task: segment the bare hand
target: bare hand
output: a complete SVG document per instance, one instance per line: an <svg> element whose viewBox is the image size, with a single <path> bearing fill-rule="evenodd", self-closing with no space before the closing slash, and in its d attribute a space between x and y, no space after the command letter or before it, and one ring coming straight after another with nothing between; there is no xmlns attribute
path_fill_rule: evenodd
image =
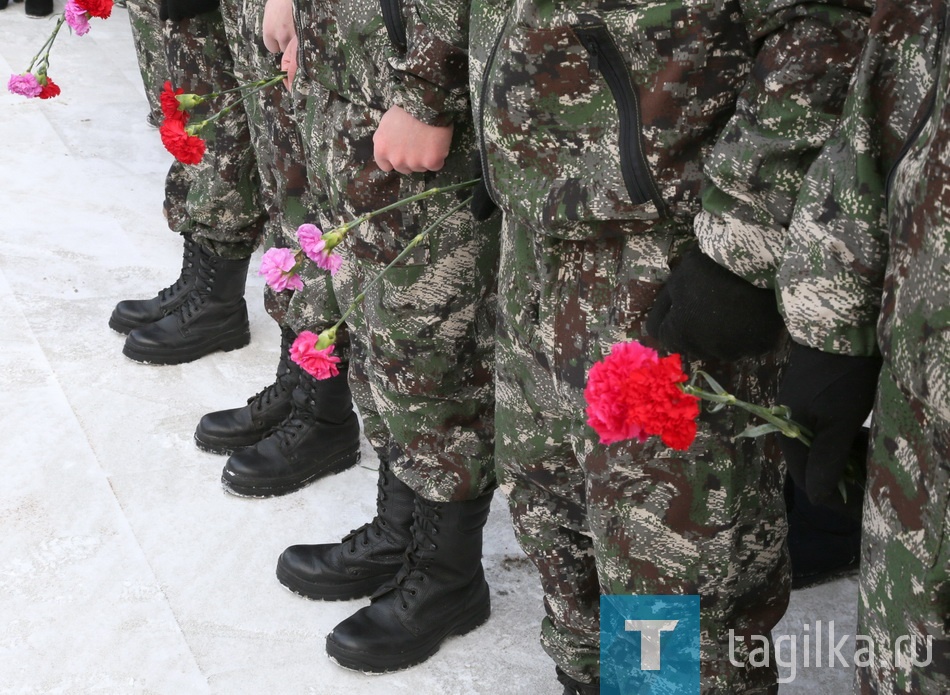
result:
<svg viewBox="0 0 950 695"><path fill-rule="evenodd" d="M297 60L298 41L295 35L286 46L282 55L281 62L281 70L287 73L286 77L283 81L284 86L288 91L292 91L292 86L298 65Z"/></svg>
<svg viewBox="0 0 950 695"><path fill-rule="evenodd" d="M292 0L267 0L264 11L262 30L262 36L265 47L272 53L279 53L286 52L292 40L296 42L296 32L294 24Z"/></svg>
<svg viewBox="0 0 950 695"><path fill-rule="evenodd" d="M384 171L396 171L403 174L410 174L416 172L437 171L442 168L449 153L454 130L453 126L431 126L423 123L398 106L393 106L383 116L373 138L374 144L374 156L377 166Z"/></svg>

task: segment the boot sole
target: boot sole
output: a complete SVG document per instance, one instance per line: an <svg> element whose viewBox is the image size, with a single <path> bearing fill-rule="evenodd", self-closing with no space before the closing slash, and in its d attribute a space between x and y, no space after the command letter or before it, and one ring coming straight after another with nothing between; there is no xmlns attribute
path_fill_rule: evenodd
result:
<svg viewBox="0 0 950 695"><path fill-rule="evenodd" d="M123 348L123 354L133 361L144 364L165 365L181 364L191 362L212 353L219 351L227 352L246 347L250 342L250 334L248 326L240 330L226 332L215 337L214 339L185 350L163 349L150 350L137 347L127 340Z"/></svg>
<svg viewBox="0 0 950 695"><path fill-rule="evenodd" d="M327 636L326 649L329 659L343 668L366 674L380 674L401 671L422 663L437 653L441 646L448 638L467 634L481 626L489 619L491 612L490 602L486 602L475 615L450 629L432 644L420 647L416 652L389 657L377 654L362 653L352 654L336 646L331 639L332 633ZM368 662L367 659L376 659L374 663Z"/></svg>
<svg viewBox="0 0 950 695"><path fill-rule="evenodd" d="M320 468L302 480L278 481L265 485L250 485L230 480L225 472L222 476L221 481L225 492L238 497L262 499L288 494L307 486L319 478L339 473L352 467L358 463L361 457L359 442L355 447L337 454L329 459L326 466Z"/></svg>
<svg viewBox="0 0 950 695"><path fill-rule="evenodd" d="M278 564L276 570L276 575L279 582L292 593L309 600L332 601L351 600L370 596L386 581L394 576L398 569L391 574L384 577L371 580L366 579L355 581L342 580L339 584L331 586L322 586L313 584L302 579L291 573Z"/></svg>

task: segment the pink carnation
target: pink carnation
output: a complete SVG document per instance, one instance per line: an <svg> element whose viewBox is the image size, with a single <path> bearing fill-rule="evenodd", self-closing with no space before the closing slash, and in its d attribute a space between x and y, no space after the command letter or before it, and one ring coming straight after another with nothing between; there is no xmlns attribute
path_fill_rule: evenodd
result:
<svg viewBox="0 0 950 695"><path fill-rule="evenodd" d="M276 291L280 292L288 289L297 290L303 289L303 284L298 274L294 272L296 265L296 259L293 251L286 248L270 248L263 256L259 273L270 287Z"/></svg>
<svg viewBox="0 0 950 695"><path fill-rule="evenodd" d="M78 4L75 0L68 0L65 6L64 13L66 22L78 36L83 36L89 32L90 28L88 20L89 16L86 9Z"/></svg>
<svg viewBox="0 0 950 695"><path fill-rule="evenodd" d="M312 224L302 224L297 230L297 234L301 247L307 256L312 260L317 261L316 256L324 251L325 247L325 243L322 238L322 232L319 228Z"/></svg>
<svg viewBox="0 0 950 695"><path fill-rule="evenodd" d="M315 260L318 267L329 272L331 275L335 275L342 265L343 261L340 255L330 252L319 255Z"/></svg>
<svg viewBox="0 0 950 695"><path fill-rule="evenodd" d="M342 260L338 255L326 250L326 243L319 228L311 224L303 224L296 231L303 251L318 267L329 272L334 275L342 265Z"/></svg>
<svg viewBox="0 0 950 695"><path fill-rule="evenodd" d="M291 359L305 371L316 379L321 380L336 376L340 373L336 365L341 361L339 357L332 355L335 345L331 343L326 348L318 349L317 344L319 336L309 331L303 331L297 337L291 347L290 351Z"/></svg>
<svg viewBox="0 0 950 695"><path fill-rule="evenodd" d="M29 98L33 98L39 96L43 89L36 76L31 73L25 73L18 75L12 75L8 82L8 89L11 93L20 95Z"/></svg>

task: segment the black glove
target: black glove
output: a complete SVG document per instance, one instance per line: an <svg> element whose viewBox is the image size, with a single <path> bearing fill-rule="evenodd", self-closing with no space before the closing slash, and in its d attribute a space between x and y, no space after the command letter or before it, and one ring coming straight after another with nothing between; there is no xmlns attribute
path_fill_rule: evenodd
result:
<svg viewBox="0 0 950 695"><path fill-rule="evenodd" d="M880 357L858 357L829 353L795 343L790 353L788 366L776 400L791 409L792 419L812 432L813 437L810 449L798 440L782 436L779 440L792 478L797 486L804 489L810 502L840 509L843 501L838 490L838 484L853 452L866 452L867 438L862 426L873 407L881 361Z"/></svg>
<svg viewBox="0 0 950 695"><path fill-rule="evenodd" d="M472 197L470 209L476 221L484 221L490 218L498 208L494 201L490 197L483 175L483 169L479 151L474 151L471 156L470 167L471 178L480 178L480 180L471 190L466 192Z"/></svg>
<svg viewBox="0 0 950 695"><path fill-rule="evenodd" d="M159 15L161 21L166 21L170 20L176 22L195 17L195 16L213 11L219 7L219 0L160 0Z"/></svg>
<svg viewBox="0 0 950 695"><path fill-rule="evenodd" d="M784 326L773 291L759 288L721 266L700 251L696 246L686 252L659 293L646 321L646 329L666 350L705 360L731 361L765 353L775 346Z"/></svg>

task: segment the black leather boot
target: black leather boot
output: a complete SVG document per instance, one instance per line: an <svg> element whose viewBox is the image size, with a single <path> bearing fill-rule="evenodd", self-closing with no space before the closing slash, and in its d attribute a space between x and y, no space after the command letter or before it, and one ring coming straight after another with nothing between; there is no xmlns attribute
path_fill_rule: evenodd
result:
<svg viewBox="0 0 950 695"><path fill-rule="evenodd" d="M25 12L27 16L34 17L46 17L53 13L53 4L52 0L26 0L25 5Z"/></svg>
<svg viewBox="0 0 950 695"><path fill-rule="evenodd" d="M556 667L557 680L564 685L564 690L562 695L599 695L600 691L600 685L598 680L592 683L584 683L576 680L567 675L560 667Z"/></svg>
<svg viewBox="0 0 950 695"><path fill-rule="evenodd" d="M276 572L278 580L292 591L307 598L326 600L347 600L371 595L385 582L393 578L402 566L405 552L409 544L415 497L413 490L397 479L385 458L381 458L377 488L377 514L372 521L346 535L340 543L313 545L295 545L286 549L278 559Z"/></svg>
<svg viewBox="0 0 950 695"><path fill-rule="evenodd" d="M292 393L298 382L300 369L290 358L289 350L297 334L285 326L282 330L281 352L275 381L247 400L247 404L241 407L208 413L201 418L194 435L197 448L216 454L230 454L237 449L255 444L263 439L290 414Z"/></svg>
<svg viewBox="0 0 950 695"><path fill-rule="evenodd" d="M244 292L249 259L230 260L217 256L199 254L195 284L184 302L171 313L158 321L132 330L126 340L123 353L135 361L156 364L177 364L190 362L218 350L229 351L246 346L251 341Z"/></svg>
<svg viewBox="0 0 950 695"><path fill-rule="evenodd" d="M160 291L155 297L145 300L123 300L117 304L109 321L110 328L122 334L127 334L133 329L156 322L171 313L183 303L194 286L197 275L197 260L200 255L209 256L208 252L192 240L190 235L183 235L184 242L182 266L179 278L171 285Z"/></svg>
<svg viewBox="0 0 950 695"><path fill-rule="evenodd" d="M346 369L341 369L339 375L320 381L301 370L298 384L293 393L291 412L271 434L256 444L237 451L230 457L223 470L222 483L226 491L239 496L264 498L286 494L302 488L322 476L342 471L356 464L360 457L360 430L357 416L353 409Z"/></svg>
<svg viewBox="0 0 950 695"><path fill-rule="evenodd" d="M469 632L484 623L490 615L490 597L481 562L483 528L488 516L492 495L487 494L475 500L449 503L434 503L417 496L413 518L412 540L399 573L373 594L372 602L336 626L326 638L327 654L343 667L364 672L384 672L400 670L424 661L436 652L445 638Z"/></svg>

